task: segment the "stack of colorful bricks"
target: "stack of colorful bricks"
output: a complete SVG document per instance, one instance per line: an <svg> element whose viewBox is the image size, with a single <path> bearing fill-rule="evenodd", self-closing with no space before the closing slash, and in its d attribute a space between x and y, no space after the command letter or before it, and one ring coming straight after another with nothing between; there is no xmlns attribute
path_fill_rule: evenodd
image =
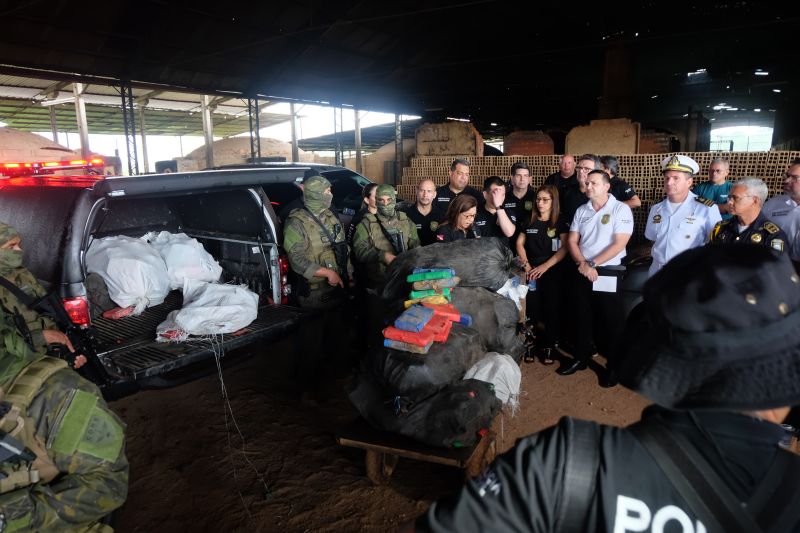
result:
<svg viewBox="0 0 800 533"><path fill-rule="evenodd" d="M393 326L384 329L384 346L395 349L418 354L427 354L434 342L447 342L453 321L466 325L471 325L471 317L461 314L450 302L452 289L458 284L459 280L452 269L415 269L406 279L413 284L410 299L405 302L406 309L395 321Z"/></svg>

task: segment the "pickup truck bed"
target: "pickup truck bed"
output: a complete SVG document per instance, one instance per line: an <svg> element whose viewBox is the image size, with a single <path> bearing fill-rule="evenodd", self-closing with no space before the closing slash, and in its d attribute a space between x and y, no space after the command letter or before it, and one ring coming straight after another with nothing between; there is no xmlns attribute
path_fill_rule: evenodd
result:
<svg viewBox="0 0 800 533"><path fill-rule="evenodd" d="M219 336L213 339L191 338L185 342L159 343L155 341L156 328L166 317L169 312L181 308L182 294L178 291L171 291L164 303L147 309L140 315L114 320L100 318L95 320L98 357L108 372L125 380L137 380L162 374L211 357L221 347L226 351L254 342L268 342L285 334L310 313L297 308L285 305L267 305L260 308L257 319L245 328L244 333L236 336L228 334Z"/></svg>

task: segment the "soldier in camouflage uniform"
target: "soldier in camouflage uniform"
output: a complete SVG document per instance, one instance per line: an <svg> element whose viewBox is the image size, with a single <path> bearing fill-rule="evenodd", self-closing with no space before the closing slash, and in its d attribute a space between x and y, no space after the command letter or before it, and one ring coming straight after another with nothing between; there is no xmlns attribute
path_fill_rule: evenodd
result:
<svg viewBox="0 0 800 533"><path fill-rule="evenodd" d="M18 531L111 531L110 527L101 524L100 520L124 503L128 489L128 463L124 453L124 425L109 409L96 386L69 369L63 360L40 355L32 349L17 329L13 315L0 308L0 428L36 455L36 459L15 464L9 460L0 465L0 532L7 533Z"/></svg>
<svg viewBox="0 0 800 533"><path fill-rule="evenodd" d="M34 298L39 298L45 295L46 291L31 272L22 266L21 238L16 229L6 223L0 222L0 275L13 284L23 292ZM8 312L22 317L27 325L33 348L37 353L43 355L47 352L48 344L59 344L66 345L70 351L74 353L74 349L69 339L56 325L50 318L42 315L19 301L15 295L0 284L0 306L4 307ZM85 356L79 355L74 362L77 369L86 361Z"/></svg>
<svg viewBox="0 0 800 533"><path fill-rule="evenodd" d="M359 336L366 339L367 348L379 348L382 344L382 331L388 321L389 311L379 297L377 292L385 277L386 268L400 253L421 245L414 222L403 212L396 209L396 191L391 185L383 184L377 188L376 195L378 212L375 214L367 213L357 227L353 241L353 252L360 272L364 273L365 296L363 305L366 309L366 334Z"/></svg>
<svg viewBox="0 0 800 533"><path fill-rule="evenodd" d="M295 275L294 291L296 299L300 307L322 311L320 320L299 328L295 336L295 358L297 362L297 378L305 400L312 400L321 383L321 366L324 339L329 355L347 358L336 362L346 367L354 363L348 358L347 341L347 328L343 317L347 315L342 308L347 302L347 293L352 268L350 264L345 232L338 218L329 208L332 200L331 184L322 176L309 176L304 180L303 189L304 208L292 210L285 223L283 244L288 256L290 266Z"/></svg>
<svg viewBox="0 0 800 533"><path fill-rule="evenodd" d="M364 266L367 288L374 290L382 283L385 275L386 266L398 255L404 251L420 246L420 242L415 225L404 212L396 211L396 191L391 185L383 184L378 187L376 195L378 214L367 213L358 225L353 241L353 249L356 260Z"/></svg>

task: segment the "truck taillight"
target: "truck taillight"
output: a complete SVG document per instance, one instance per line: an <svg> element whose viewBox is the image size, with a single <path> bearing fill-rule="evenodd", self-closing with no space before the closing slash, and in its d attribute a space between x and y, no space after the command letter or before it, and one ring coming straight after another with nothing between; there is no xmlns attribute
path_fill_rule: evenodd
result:
<svg viewBox="0 0 800 533"><path fill-rule="evenodd" d="M66 298L62 299L63 305L73 323L81 327L87 327L91 325L91 319L87 297L75 297L73 298Z"/></svg>
<svg viewBox="0 0 800 533"><path fill-rule="evenodd" d="M281 304L288 304L288 297L291 292L291 287L288 282L289 263L288 262L288 257L281 255L278 260L280 273L280 284Z"/></svg>

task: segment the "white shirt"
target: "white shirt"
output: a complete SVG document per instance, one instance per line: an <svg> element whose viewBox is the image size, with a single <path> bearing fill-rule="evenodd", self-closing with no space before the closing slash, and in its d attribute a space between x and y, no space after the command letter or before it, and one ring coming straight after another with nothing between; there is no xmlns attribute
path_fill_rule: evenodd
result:
<svg viewBox="0 0 800 533"><path fill-rule="evenodd" d="M590 201L577 209L570 228L570 232L576 232L580 235L579 246L580 251L586 259L591 259L599 254L613 243L615 234L624 234L631 235L633 231L633 217L630 207L609 194L608 201L600 210L595 211ZM604 266L619 265L626 254L624 247L616 256L598 266Z"/></svg>
<svg viewBox="0 0 800 533"><path fill-rule="evenodd" d="M797 203L785 194L781 194L772 198L766 202L763 208L763 212L767 219L779 226L787 234L789 250L788 248L791 259L796 261L800 260L800 210Z"/></svg>
<svg viewBox="0 0 800 533"><path fill-rule="evenodd" d="M674 211L670 208L672 204L666 199L652 206L649 212L645 232L645 237L654 242L651 253L653 261L649 271L649 276L653 275L675 256L686 250L701 246L707 242L714 227L722 219L717 205L708 206L696 200L697 195L689 191L687 198Z"/></svg>

